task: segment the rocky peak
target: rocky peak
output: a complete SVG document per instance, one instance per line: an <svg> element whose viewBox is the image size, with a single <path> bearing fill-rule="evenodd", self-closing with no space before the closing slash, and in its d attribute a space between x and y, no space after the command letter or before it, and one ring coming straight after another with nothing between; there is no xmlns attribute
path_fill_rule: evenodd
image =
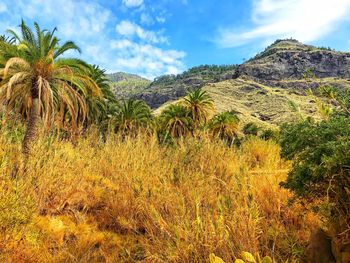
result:
<svg viewBox="0 0 350 263"><path fill-rule="evenodd" d="M296 40L290 39L285 40L277 40L263 51L245 63L239 66L238 71L238 76L246 76L258 80L266 82L284 79L300 79L304 77L307 70L309 70L318 78L332 77L349 78L350 76L350 53L333 51L329 48L318 48L310 45L306 45Z"/></svg>

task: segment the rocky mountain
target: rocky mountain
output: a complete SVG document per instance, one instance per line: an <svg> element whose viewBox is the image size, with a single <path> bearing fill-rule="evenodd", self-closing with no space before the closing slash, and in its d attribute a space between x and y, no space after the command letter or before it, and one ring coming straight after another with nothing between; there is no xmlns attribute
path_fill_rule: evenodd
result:
<svg viewBox="0 0 350 263"><path fill-rule="evenodd" d="M346 78L350 78L350 53L339 52L332 50L329 48L319 48L301 43L296 40L290 39L292 40L278 40L261 53L238 67L237 72L237 76L248 76L248 77L267 82L272 81L279 81L283 79L302 79L307 71L311 72L318 78L335 77Z"/></svg>
<svg viewBox="0 0 350 263"><path fill-rule="evenodd" d="M225 65L221 66L213 65L205 65L196 67L190 69L181 74L175 75L168 75L157 78L139 94L138 93L137 98L144 100L153 108L157 108L159 107L168 101L175 100L186 95L186 94L190 89L199 88L209 83L213 83L234 78L236 73L237 67L236 65Z"/></svg>
<svg viewBox="0 0 350 263"><path fill-rule="evenodd" d="M329 48L320 48L304 44L292 39L278 40L251 59L240 65L216 66L201 66L193 68L179 75L171 75L159 77L147 85L126 95L145 100L153 108L158 112L167 104L174 102L185 95L188 90L200 87L206 90L212 95L218 111L229 110L234 110L240 113L242 120L273 124L279 124L296 116L291 113L291 101L299 107L299 114L317 116L317 109L314 99L307 95L307 91L320 85L333 86L340 88L350 88L350 53L336 51Z"/></svg>

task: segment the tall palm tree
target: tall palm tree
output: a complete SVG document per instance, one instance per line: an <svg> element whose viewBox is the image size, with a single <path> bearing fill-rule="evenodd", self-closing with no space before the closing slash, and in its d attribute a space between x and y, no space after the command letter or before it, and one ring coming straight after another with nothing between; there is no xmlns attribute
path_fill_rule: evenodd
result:
<svg viewBox="0 0 350 263"><path fill-rule="evenodd" d="M163 110L160 116L160 123L163 130L164 130L174 138L178 138L183 136L190 132L191 130L192 120L190 116L189 115L188 111L183 105L177 104L172 104Z"/></svg>
<svg viewBox="0 0 350 263"><path fill-rule="evenodd" d="M120 132L123 136L128 135L134 135L142 129L148 129L152 127L153 121L153 116L150 108L144 101L133 99L123 100L117 107L117 111L116 116L112 122L116 130Z"/></svg>
<svg viewBox="0 0 350 263"><path fill-rule="evenodd" d="M210 120L209 124L209 128L212 133L214 136L223 140L231 141L231 143L234 139L234 138L238 136L239 132L239 119L236 114L235 114L231 112L223 112L216 115Z"/></svg>
<svg viewBox="0 0 350 263"><path fill-rule="evenodd" d="M206 124L210 113L214 108L213 100L207 92L200 89L195 89L187 94L187 96L183 99L183 103L184 105L187 109L193 121L193 125L195 129L196 128L201 124Z"/></svg>
<svg viewBox="0 0 350 263"><path fill-rule="evenodd" d="M98 97L102 94L97 84L88 76L86 68L86 64L76 59L60 58L66 51L70 50L81 51L73 42L69 41L59 46L59 39L55 36L56 28L52 31L42 30L37 23L34 23L35 33L22 21L20 28L20 35L11 30L8 31L16 40L14 44L10 44L3 41L0 44L0 75L2 79L0 86L0 101L4 103L9 111L17 110L27 119L27 127L23 143L23 153L29 154L30 144L37 136L37 126L41 116L49 129L57 112L68 112L73 127L76 128L78 123L86 120L88 110L84 96Z"/></svg>

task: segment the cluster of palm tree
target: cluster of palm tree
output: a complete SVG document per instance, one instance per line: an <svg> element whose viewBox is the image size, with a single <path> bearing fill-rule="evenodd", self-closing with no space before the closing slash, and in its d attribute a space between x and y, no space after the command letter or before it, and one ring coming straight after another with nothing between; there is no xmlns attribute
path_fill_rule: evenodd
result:
<svg viewBox="0 0 350 263"><path fill-rule="evenodd" d="M232 144L239 134L239 119L235 112L229 111L218 113L213 115L214 111L214 104L212 99L208 93L200 89L195 89L189 93L181 102L175 105L171 105L163 111L160 117L161 123L165 123L164 129L171 135L176 138L189 134L193 135L196 130L207 132L212 135L213 138L218 138Z"/></svg>
<svg viewBox="0 0 350 263"><path fill-rule="evenodd" d="M215 138L221 139L232 143L239 133L239 120L237 116L234 112L223 112L212 116L214 112L214 104L212 99L208 93L200 89L194 89L187 94L179 103L168 105L157 117L153 116L151 110L144 101L132 99L125 101L118 105L118 109L116 115L112 120L112 126L115 132L119 132L123 135L134 135L141 131L147 131L152 133L156 133L165 141L169 139L177 139L189 136L195 136L198 131L209 133Z"/></svg>
<svg viewBox="0 0 350 263"><path fill-rule="evenodd" d="M79 59L63 57L67 51L80 51L79 47L72 41L65 42L61 45L60 41L55 35L56 29L50 31L41 29L38 24L34 22L34 31L22 21L20 25L20 33L10 30L8 32L10 37L0 36L0 103L6 107L6 114L17 114L26 122L26 130L23 141L23 153L28 154L30 150L30 143L37 137L39 122L48 130L55 129L59 132L62 130L74 136L91 125L96 125L119 133L124 136L135 135L140 132L161 133L168 137L175 139L194 134L199 130L208 130L215 137L226 140L232 140L238 133L238 118L233 112L226 112L215 115L210 119L214 109L213 101L207 92L200 89L193 90L180 102L166 107L158 118L154 116L150 108L145 102L134 99L125 100L118 102L110 86L104 70L95 65L91 65Z"/></svg>
<svg viewBox="0 0 350 263"><path fill-rule="evenodd" d="M200 89L196 89L189 92L185 98L177 104L171 105L164 109L159 118L160 128L170 135L174 138L182 137L190 134L194 135L197 130L208 131L216 138L233 141L233 139L237 137L239 129L239 120L237 116L234 112L223 112L212 116L214 112L214 104L212 99L208 93Z"/></svg>
<svg viewBox="0 0 350 263"><path fill-rule="evenodd" d="M209 116L213 111L214 107L212 99L207 92L200 89L195 89L187 94L187 96L180 102L176 104L171 105L164 109L159 118L160 128L165 131L167 135L170 135L174 138L178 138L184 136L188 134L193 134L195 130L200 128L207 124Z"/></svg>

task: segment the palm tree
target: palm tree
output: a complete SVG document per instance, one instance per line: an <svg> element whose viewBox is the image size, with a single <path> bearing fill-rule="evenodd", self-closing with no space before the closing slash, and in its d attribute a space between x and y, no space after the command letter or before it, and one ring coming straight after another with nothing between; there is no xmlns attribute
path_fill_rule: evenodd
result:
<svg viewBox="0 0 350 263"><path fill-rule="evenodd" d="M124 100L117 106L117 110L116 117L112 120L113 125L117 131L121 132L122 136L129 135L134 135L142 129L148 129L152 127L153 121L153 116L150 108L144 101L133 99Z"/></svg>
<svg viewBox="0 0 350 263"><path fill-rule="evenodd" d="M191 130L192 120L187 109L183 106L179 104L173 104L164 109L160 116L160 124L163 130L164 130L174 138L178 138L183 136L187 134Z"/></svg>
<svg viewBox="0 0 350 263"><path fill-rule="evenodd" d="M112 117L115 112L117 104L117 99L111 88L109 79L105 76L105 70L99 68L99 66L93 65L88 65L88 72L89 76L97 85L100 89L103 96L99 98L95 99L89 96L85 97L87 102L89 110L89 117L90 121L98 125Z"/></svg>
<svg viewBox="0 0 350 263"><path fill-rule="evenodd" d="M16 40L14 44L4 42L0 42L0 75L2 79L0 86L0 101L4 103L7 107L8 111L19 111L27 120L27 127L23 143L23 152L28 155L30 148L29 144L37 137L37 126L41 116L47 128L52 124L57 112L64 113L64 117L68 114L73 128L77 128L78 122L84 122L88 115L88 110L84 96L98 97L102 93L97 85L88 75L85 63L77 59L60 58L66 51L70 50L81 51L73 42L69 41L60 46L58 38L54 36L56 29L52 31L41 30L38 24L34 22L35 33L22 21L20 28L20 35L11 30L8 31Z"/></svg>
<svg viewBox="0 0 350 263"><path fill-rule="evenodd" d="M206 124L210 113L214 108L213 100L207 92L200 89L195 89L187 94L187 96L183 99L183 103L184 105L187 109L193 121L193 125L195 129L196 128L201 124Z"/></svg>
<svg viewBox="0 0 350 263"><path fill-rule="evenodd" d="M224 140L233 142L234 138L238 136L239 132L239 119L236 114L235 114L231 112L223 112L214 116L209 123L209 128L211 131L214 137Z"/></svg>

